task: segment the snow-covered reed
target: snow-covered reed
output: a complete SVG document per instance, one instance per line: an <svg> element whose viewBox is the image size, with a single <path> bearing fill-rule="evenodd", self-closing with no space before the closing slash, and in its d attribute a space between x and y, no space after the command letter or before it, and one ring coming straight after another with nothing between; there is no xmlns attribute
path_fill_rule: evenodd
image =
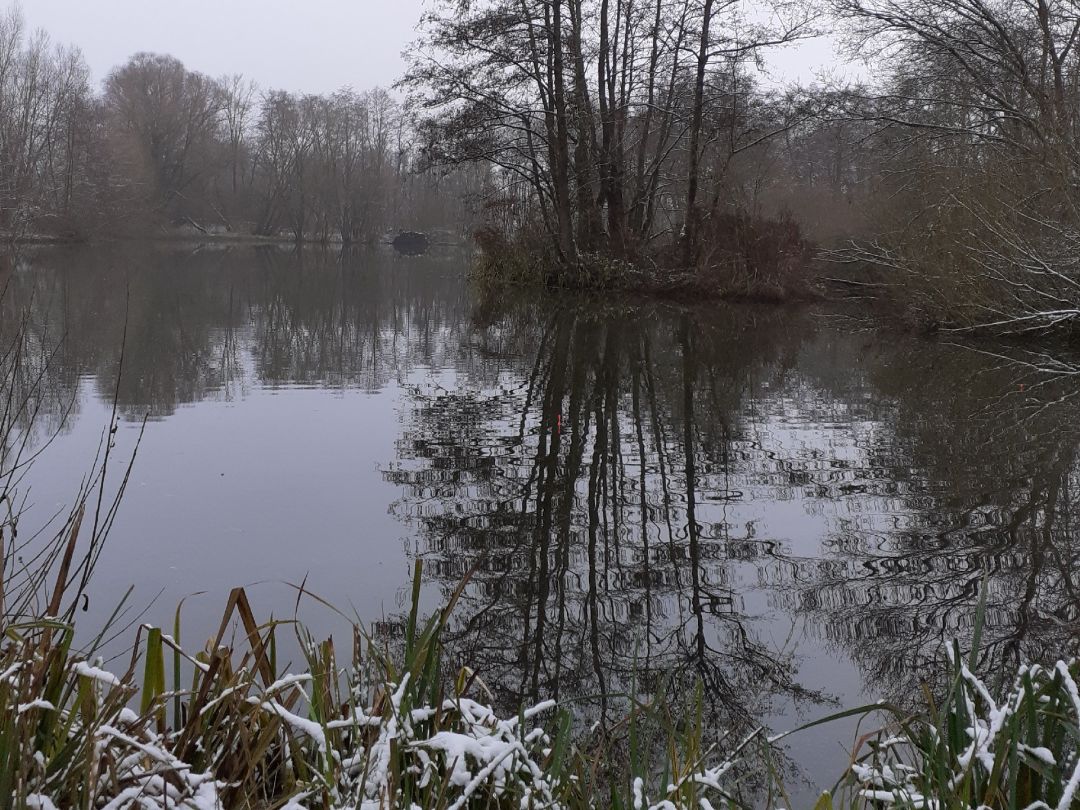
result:
<svg viewBox="0 0 1080 810"><path fill-rule="evenodd" d="M867 752L853 764L849 784L852 803L903 808L1007 808L1011 810L1046 808L1061 810L1080 807L1080 664L1060 661L1051 666L1023 665L1007 687L996 691L972 672L975 655L964 661L957 644L952 651L953 677L946 696L938 703L927 693L924 710L912 715L891 707L880 707L888 722L866 745Z"/></svg>
<svg viewBox="0 0 1080 810"><path fill-rule="evenodd" d="M6 623L0 655L0 808L124 810L243 808L303 810L513 808L619 808L670 810L757 806L792 807L780 784L758 794L746 787L746 774L774 776L767 738L759 731L723 752L706 744L700 687L684 707L630 698L626 721L600 735L574 735L569 711L548 700L505 718L476 697L485 693L476 674L466 669L453 676L442 668L440 635L456 598L422 627L417 610L418 569L412 610L406 623L403 649L392 655L361 633L347 661L339 662L335 645L300 635L307 666L297 675L279 672L275 654L280 623L257 624L243 589L232 592L218 638L194 656L180 646L179 619L170 636L155 628L140 628L126 671L110 671L72 648L72 625L53 619ZM976 676L955 647L951 687L939 703L927 695L924 710L914 714L880 703L838 715L864 714L881 728L863 737L852 767L833 795L821 795L817 808L1080 808L1080 690L1076 663L1024 667L999 695ZM227 628L236 627L242 641L227 648L222 642Z"/></svg>
<svg viewBox="0 0 1080 810"><path fill-rule="evenodd" d="M569 712L548 701L503 718L473 695L484 691L475 674L466 669L453 678L442 672L440 634L453 602L421 627L415 602L406 626L404 648L393 656L361 634L349 659L341 664L332 641L317 643L301 634L307 667L301 674L281 674L274 659L280 623L257 624L243 589L232 593L219 637L195 656L179 645L179 621L170 636L155 628L140 628L127 671L110 671L71 648L72 626L49 619L8 626L0 664L0 808L106 808L112 810L243 808L455 808L475 807L570 808L616 804L629 808L705 808L729 805L731 760L703 747L700 721L676 730L677 722L661 714L659 704L634 700L623 731L632 739L628 763L572 736ZM227 649L222 642L227 627L236 627L244 641ZM645 750L660 750L662 762L651 761Z"/></svg>

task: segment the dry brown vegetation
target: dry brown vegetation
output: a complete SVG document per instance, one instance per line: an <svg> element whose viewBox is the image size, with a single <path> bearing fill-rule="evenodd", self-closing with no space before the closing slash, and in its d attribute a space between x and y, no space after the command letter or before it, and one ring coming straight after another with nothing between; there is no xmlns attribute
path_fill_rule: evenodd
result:
<svg viewBox="0 0 1080 810"><path fill-rule="evenodd" d="M884 87L871 97L864 93L845 100L851 114L878 123L877 192L881 199L860 235L831 258L870 267L882 289L921 322L949 329L1027 334L1074 326L1080 313L1080 276L1075 257L1080 224L1077 193L1080 62L1076 46L1080 23L1080 6L1066 0L930 0L918 3L895 0L836 0L834 6L868 49L876 49L889 75Z"/></svg>

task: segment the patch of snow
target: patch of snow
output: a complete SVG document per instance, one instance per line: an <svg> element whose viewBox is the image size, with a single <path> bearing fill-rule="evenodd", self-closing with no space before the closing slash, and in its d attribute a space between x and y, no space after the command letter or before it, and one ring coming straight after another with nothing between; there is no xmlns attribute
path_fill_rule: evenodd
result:
<svg viewBox="0 0 1080 810"><path fill-rule="evenodd" d="M121 680L113 674L105 670L91 666L85 661L75 662L72 668L75 673L113 687L121 686Z"/></svg>

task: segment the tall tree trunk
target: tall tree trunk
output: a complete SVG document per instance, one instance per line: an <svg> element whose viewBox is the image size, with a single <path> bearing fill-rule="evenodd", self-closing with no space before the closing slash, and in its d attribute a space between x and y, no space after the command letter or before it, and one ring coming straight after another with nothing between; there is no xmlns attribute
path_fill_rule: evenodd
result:
<svg viewBox="0 0 1080 810"><path fill-rule="evenodd" d="M602 0L600 10L598 74L598 95L601 120L600 177L602 194L607 205L608 221L608 248L614 255L622 255L624 247L622 220L621 189L616 189L616 173L614 169L615 113L616 100L614 92L615 52L618 45L613 43L610 31L609 0Z"/></svg>
<svg viewBox="0 0 1080 810"><path fill-rule="evenodd" d="M550 25L550 41L552 45L552 55L551 66L554 109L554 132L549 134L549 139L552 144L552 179L554 191L559 247L562 260L568 264L575 264L577 259L573 228L573 216L569 186L569 134L565 78L565 64L562 25L562 0L556 0L551 4Z"/></svg>
<svg viewBox="0 0 1080 810"><path fill-rule="evenodd" d="M600 193L596 175L598 168L595 156L597 150L593 106L586 77L582 30L582 0L570 0L569 6L571 21L571 46L573 58L574 93L577 130L574 159L574 168L577 203L578 225L578 247L589 251L595 249L602 231L602 224L599 206Z"/></svg>
<svg viewBox="0 0 1080 810"><path fill-rule="evenodd" d="M705 0L704 4L697 59L689 148L686 209L683 230L683 263L689 267L696 258L700 214L697 205L701 151L700 144L703 116L705 76L709 54L710 26L714 0Z"/></svg>
<svg viewBox="0 0 1080 810"><path fill-rule="evenodd" d="M640 238L644 238L642 231L645 218L647 180L646 175L646 157L649 147L656 92L656 83L660 51L659 47L662 6L661 0L654 0L654 19L650 35L651 43L646 82L647 99L638 142L636 161L634 196L631 205L629 226Z"/></svg>

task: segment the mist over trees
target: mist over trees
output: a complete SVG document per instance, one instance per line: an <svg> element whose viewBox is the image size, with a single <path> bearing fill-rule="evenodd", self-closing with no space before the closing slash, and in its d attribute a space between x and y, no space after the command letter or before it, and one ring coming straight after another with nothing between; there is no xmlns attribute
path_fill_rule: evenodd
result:
<svg viewBox="0 0 1080 810"><path fill-rule="evenodd" d="M620 262L712 280L723 292L788 293L809 278L807 238L827 250L827 276L851 279L879 297L899 296L913 318L923 324L1014 331L1072 324L1080 313L1078 193L1080 98L1080 5L1074 0L837 0L745 3L734 0L486 0L466 3L446 0L427 14L407 78L421 108L420 134L426 159L448 167L479 161L493 167L481 242L494 274L532 276L573 286L608 285ZM770 49L827 29L840 34L853 55L867 60L872 78L864 84L816 83L812 88L781 90L762 80L761 61Z"/></svg>
<svg viewBox="0 0 1080 810"><path fill-rule="evenodd" d="M19 233L39 222L60 223L70 219L75 211L91 202L88 186L96 168L90 161L97 135L90 122L93 114L87 69L78 51L53 46L42 32L28 37L18 14L10 13L0 19L0 137L0 229Z"/></svg>
<svg viewBox="0 0 1080 810"><path fill-rule="evenodd" d="M392 228L471 230L481 250L480 272L504 280L602 288L676 282L722 294L784 297L810 291L823 276L900 303L912 320L926 326L1024 332L1072 326L1080 314L1080 56L1080 2L1067 0L444 0L427 6L402 84L408 102L382 89L315 95L260 88L242 76L211 78L168 56L140 52L110 72L96 92L80 53L26 31L17 11L0 19L0 230L6 238L42 235L71 238L184 231L347 243L369 242ZM760 69L772 52L829 27L872 66L872 82L780 89Z"/></svg>
<svg viewBox="0 0 1080 810"><path fill-rule="evenodd" d="M436 176L418 170L402 105L385 90L341 90L327 96L261 89L242 76L212 77L189 69L172 56L140 52L107 74L100 93L94 91L84 59L77 49L53 45L45 33L28 33L17 9L0 17L0 230L7 239L36 236L84 239L102 235L151 235L180 228L196 233L227 233L349 243L373 241L391 227L461 227L460 199L473 181L467 172Z"/></svg>

